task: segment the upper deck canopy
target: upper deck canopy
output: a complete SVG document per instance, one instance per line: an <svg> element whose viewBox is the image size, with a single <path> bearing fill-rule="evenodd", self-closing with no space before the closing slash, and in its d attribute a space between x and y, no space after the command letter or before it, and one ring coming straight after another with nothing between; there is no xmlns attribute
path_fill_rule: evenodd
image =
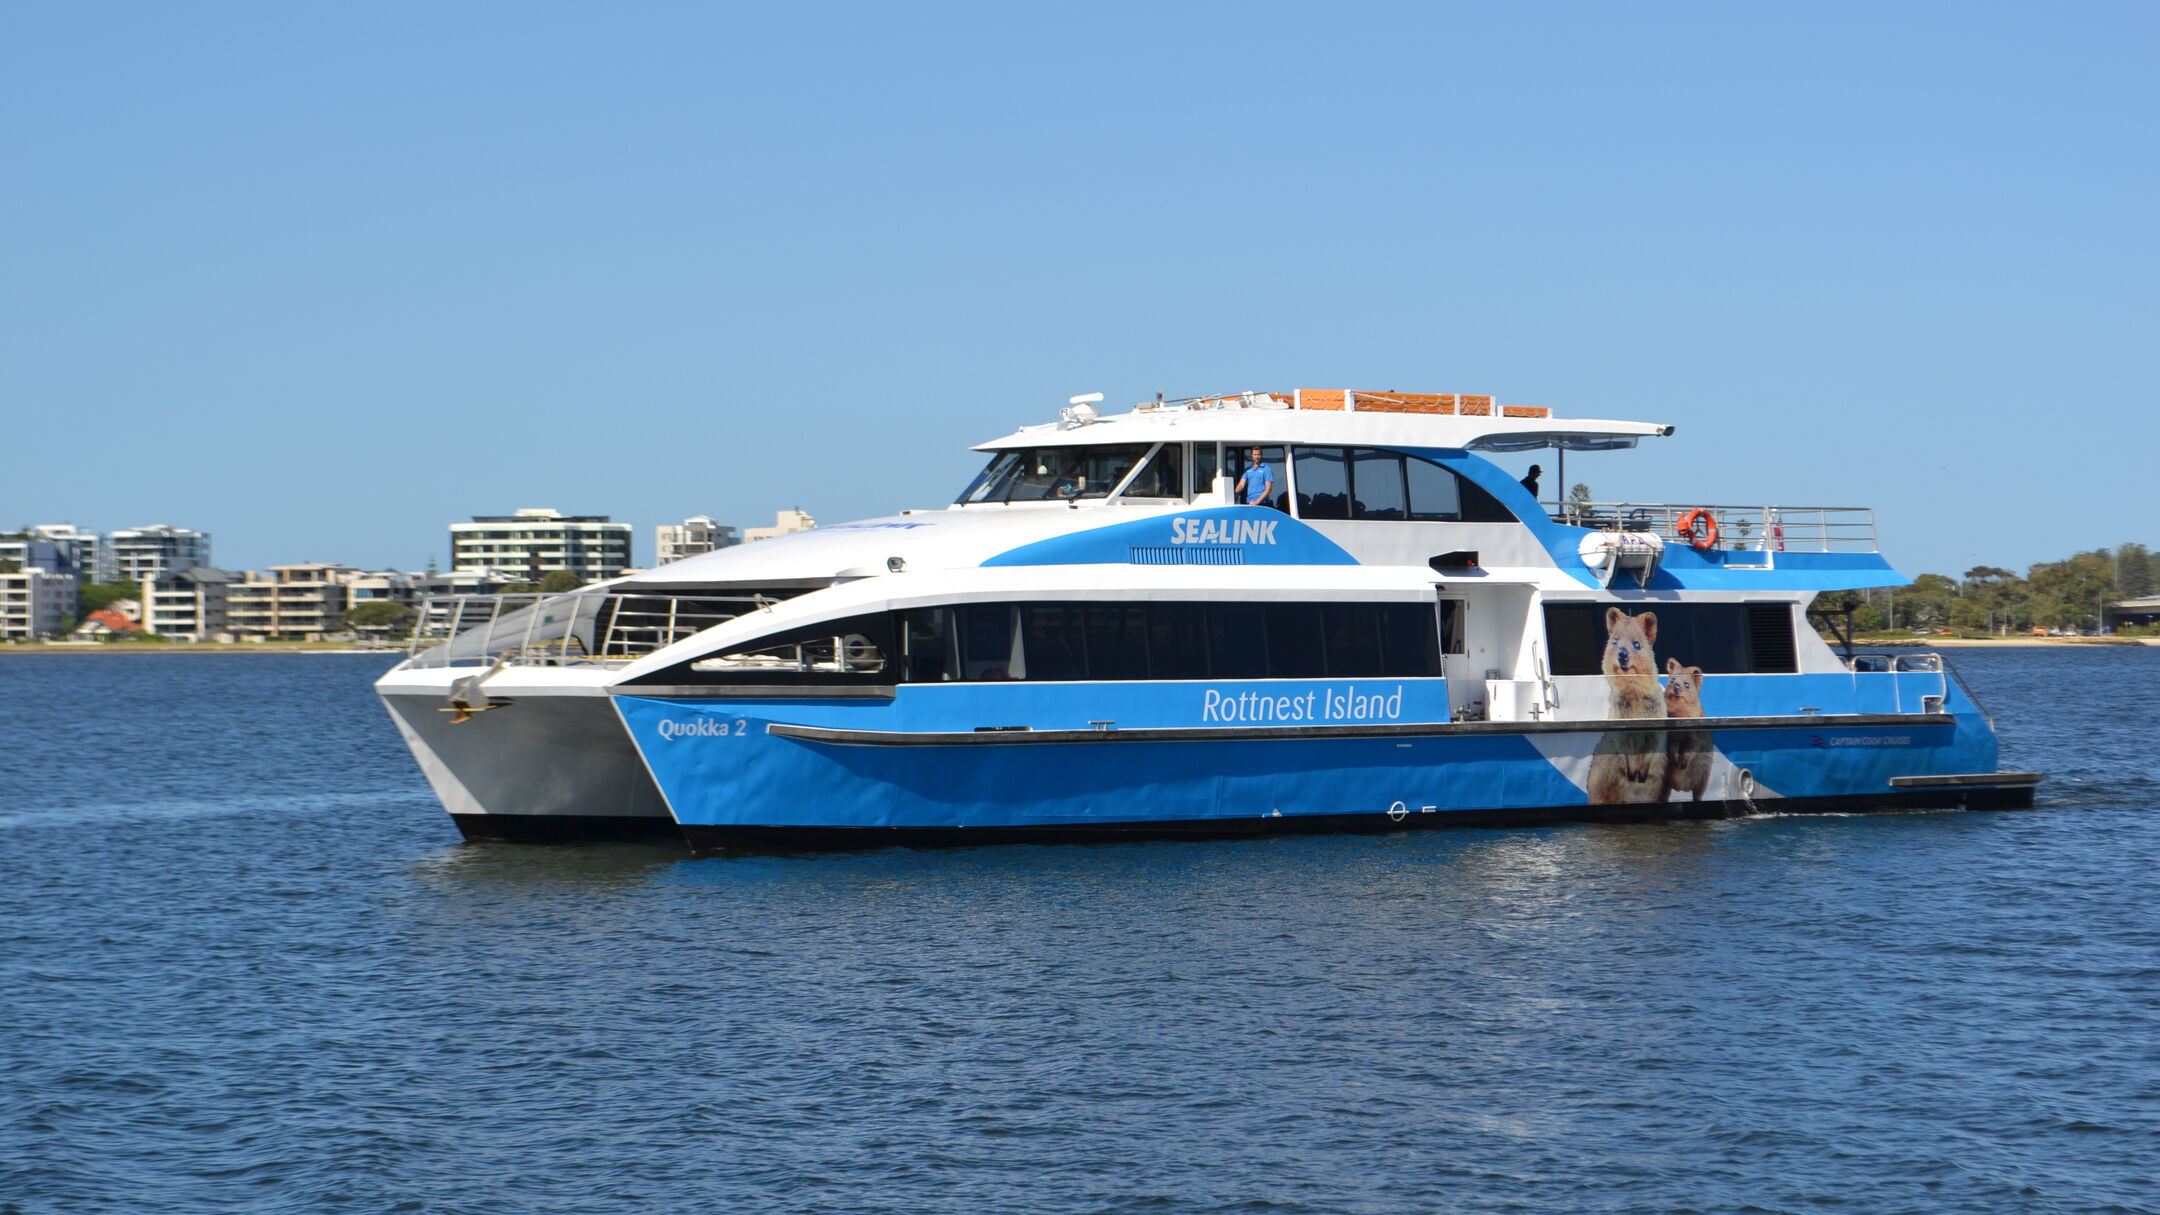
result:
<svg viewBox="0 0 2160 1215"><path fill-rule="evenodd" d="M1068 407L1062 420L1029 427L975 446L980 451L1044 447L1169 441L1280 444L1330 444L1510 451L1537 449L1608 450L1634 446L1641 437L1672 434L1670 425L1617 420L1553 418L1548 409L1497 405L1488 396L1330 390L1299 390L1288 393L1251 393L1234 396L1143 403L1127 413L1097 416L1091 406Z"/></svg>

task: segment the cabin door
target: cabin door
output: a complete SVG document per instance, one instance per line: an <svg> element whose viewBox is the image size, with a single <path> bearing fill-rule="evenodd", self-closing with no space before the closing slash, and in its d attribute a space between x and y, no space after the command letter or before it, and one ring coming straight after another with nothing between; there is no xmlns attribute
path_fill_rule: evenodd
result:
<svg viewBox="0 0 2160 1215"><path fill-rule="evenodd" d="M1446 678L1451 717L1460 719L1474 703L1481 705L1486 695L1484 671L1472 670L1467 652L1465 599L1440 588L1437 592L1435 611L1441 672Z"/></svg>

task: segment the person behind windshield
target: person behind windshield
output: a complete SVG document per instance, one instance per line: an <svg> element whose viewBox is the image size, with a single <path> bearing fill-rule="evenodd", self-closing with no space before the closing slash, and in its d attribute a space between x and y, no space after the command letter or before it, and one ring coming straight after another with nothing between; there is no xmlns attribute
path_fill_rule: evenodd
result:
<svg viewBox="0 0 2160 1215"><path fill-rule="evenodd" d="M1274 482L1271 468L1264 462L1260 447L1252 447L1249 452L1249 463L1240 478L1246 505L1265 505L1271 500L1274 490Z"/></svg>

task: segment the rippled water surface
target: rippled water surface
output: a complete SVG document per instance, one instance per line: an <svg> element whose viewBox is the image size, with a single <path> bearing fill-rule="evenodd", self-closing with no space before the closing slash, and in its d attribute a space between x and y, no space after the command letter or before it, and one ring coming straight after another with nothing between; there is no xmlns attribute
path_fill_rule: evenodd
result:
<svg viewBox="0 0 2160 1215"><path fill-rule="evenodd" d="M668 850L461 845L368 689L388 659L318 655L0 655L0 1211L997 1211L1108 1212L1708 1211L2125 1212L2160 1209L2160 649L2004 649L1954 655L2004 734L2004 766L2050 773L2035 812L1913 814L1202 843L989 847L789 858L691 859Z"/></svg>

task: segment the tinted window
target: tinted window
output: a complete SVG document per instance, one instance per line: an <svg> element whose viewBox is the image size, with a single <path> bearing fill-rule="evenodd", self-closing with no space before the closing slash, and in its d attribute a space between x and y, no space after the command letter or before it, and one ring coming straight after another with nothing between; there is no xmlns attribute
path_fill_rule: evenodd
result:
<svg viewBox="0 0 2160 1215"><path fill-rule="evenodd" d="M1439 655L1433 624L1433 611L1429 606L1416 604L1384 604L1377 607L1384 675L1409 677L1435 675L1440 672ZM1452 600L1446 606L1456 606Z"/></svg>
<svg viewBox="0 0 2160 1215"><path fill-rule="evenodd" d="M1023 605L1021 612L1025 678L1032 680L1073 680L1086 678L1084 620L1079 605Z"/></svg>
<svg viewBox="0 0 2160 1215"><path fill-rule="evenodd" d="M952 609L934 608L901 613L899 633L906 680L910 682L936 682L956 679L959 674L956 648L952 643L951 633Z"/></svg>
<svg viewBox="0 0 2160 1215"><path fill-rule="evenodd" d="M1384 674L1379 606L1366 604L1328 604L1321 609L1325 634L1326 673L1332 677L1372 677Z"/></svg>
<svg viewBox="0 0 2160 1215"><path fill-rule="evenodd" d="M1318 520L1338 520L1350 518L1350 498L1346 452L1341 448L1297 448L1295 456L1296 487L1299 518Z"/></svg>
<svg viewBox="0 0 2160 1215"><path fill-rule="evenodd" d="M1268 646L1269 674L1275 678L1316 678L1328 675L1319 605L1303 604L1267 604L1264 608Z"/></svg>
<svg viewBox="0 0 2160 1215"><path fill-rule="evenodd" d="M1005 604L961 605L954 610L963 676L967 681L1010 679L1014 648L1013 607Z"/></svg>
<svg viewBox="0 0 2160 1215"><path fill-rule="evenodd" d="M1405 461L1408 478L1409 505L1412 519L1424 521L1458 520L1462 518L1460 479L1450 470L1425 460L1413 457Z"/></svg>
<svg viewBox="0 0 2160 1215"><path fill-rule="evenodd" d="M1516 517L1486 490L1444 466L1416 456L1406 456L1404 460L1411 518L1423 521L1512 522Z"/></svg>
<svg viewBox="0 0 2160 1215"><path fill-rule="evenodd" d="M1087 678L1101 680L1139 680L1149 678L1146 611L1140 606L1117 604L1089 604L1079 610L1085 621Z"/></svg>
<svg viewBox="0 0 2160 1215"><path fill-rule="evenodd" d="M1148 604L1146 610L1151 677L1162 679L1196 679L1208 677L1210 667L1206 608L1197 604Z"/></svg>
<svg viewBox="0 0 2160 1215"><path fill-rule="evenodd" d="M1208 607L1209 626L1210 676L1217 679L1264 678L1269 672L1266 628L1261 609L1257 605L1221 604Z"/></svg>
<svg viewBox="0 0 2160 1215"><path fill-rule="evenodd" d="M1364 449L1351 451L1352 516L1357 519L1400 520L1409 517L1404 484L1403 457L1397 453Z"/></svg>

